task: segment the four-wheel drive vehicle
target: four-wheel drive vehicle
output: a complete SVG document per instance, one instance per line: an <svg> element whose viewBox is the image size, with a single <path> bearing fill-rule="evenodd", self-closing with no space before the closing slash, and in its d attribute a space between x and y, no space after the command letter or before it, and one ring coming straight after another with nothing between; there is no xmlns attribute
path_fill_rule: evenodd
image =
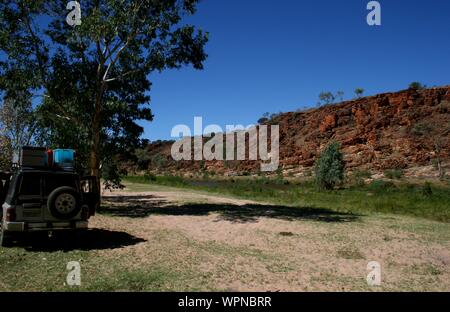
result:
<svg viewBox="0 0 450 312"><path fill-rule="evenodd" d="M47 231L78 230L87 229L89 218L94 215L100 203L100 195L96 178L92 177L81 178L77 173L53 168L19 168L12 174L0 173L0 205L2 205L0 246L7 245L16 234L23 233L28 233L40 231Z"/></svg>

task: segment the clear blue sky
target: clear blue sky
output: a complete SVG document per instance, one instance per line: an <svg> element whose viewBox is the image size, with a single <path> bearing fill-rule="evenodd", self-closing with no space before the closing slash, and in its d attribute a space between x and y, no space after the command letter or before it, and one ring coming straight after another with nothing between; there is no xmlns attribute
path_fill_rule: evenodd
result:
<svg viewBox="0 0 450 312"><path fill-rule="evenodd" d="M170 139L170 130L177 124L187 124L192 126L194 116L203 116L204 123L224 126L228 124L252 124L265 112L293 111L304 106L314 106L321 91L345 91L345 98L351 98L356 87L364 87L367 95L404 89L413 81L419 81L429 86L450 84L450 1L446 0L381 0L382 10L382 27L369 27L366 22L368 0L204 0L199 5L197 14L187 20L210 32L210 41L206 48L209 55L204 71L196 71L190 68L154 74L150 77L153 83L151 107L156 117L152 123L145 123L145 137L151 139Z"/></svg>

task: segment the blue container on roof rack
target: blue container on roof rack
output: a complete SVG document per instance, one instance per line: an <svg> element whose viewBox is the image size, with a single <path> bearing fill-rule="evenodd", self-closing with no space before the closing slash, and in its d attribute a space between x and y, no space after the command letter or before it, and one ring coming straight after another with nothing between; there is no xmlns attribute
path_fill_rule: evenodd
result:
<svg viewBox="0 0 450 312"><path fill-rule="evenodd" d="M75 157L75 150L71 149L55 149L53 152L53 162L55 166L63 168L71 169L74 167Z"/></svg>

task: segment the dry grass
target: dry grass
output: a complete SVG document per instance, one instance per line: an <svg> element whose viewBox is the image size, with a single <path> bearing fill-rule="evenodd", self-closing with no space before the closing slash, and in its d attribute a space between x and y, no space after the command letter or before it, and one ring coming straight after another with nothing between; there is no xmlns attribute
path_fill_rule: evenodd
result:
<svg viewBox="0 0 450 312"><path fill-rule="evenodd" d="M190 290L291 291L450 291L450 224L410 217L379 214L361 216L333 215L325 211L318 213L268 205L254 206L252 202L166 188L151 188L135 184L140 193L117 192L105 194L104 211L92 220L91 226L105 232L99 238L103 243L96 242L87 247L82 245L63 251L47 246L40 248L19 247L0 250L0 290L75 290L63 285L67 261L80 259L82 264L82 290L146 290L171 291ZM382 287L368 287L366 281L368 261L378 261L382 267ZM125 233L122 244L107 243L110 236L112 241L118 233Z"/></svg>

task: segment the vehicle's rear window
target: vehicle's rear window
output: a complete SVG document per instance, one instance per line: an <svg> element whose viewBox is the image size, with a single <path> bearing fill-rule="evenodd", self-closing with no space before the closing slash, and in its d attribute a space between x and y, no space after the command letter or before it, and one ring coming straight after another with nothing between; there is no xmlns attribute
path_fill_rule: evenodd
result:
<svg viewBox="0 0 450 312"><path fill-rule="evenodd" d="M76 184L76 179L71 175L49 175L45 177L45 194L43 195L47 195L47 196L57 188L66 186L71 187L77 189Z"/></svg>
<svg viewBox="0 0 450 312"><path fill-rule="evenodd" d="M40 187L40 175L31 174L27 174L22 176L19 195L27 195L25 196L34 195L40 195L41 192Z"/></svg>

